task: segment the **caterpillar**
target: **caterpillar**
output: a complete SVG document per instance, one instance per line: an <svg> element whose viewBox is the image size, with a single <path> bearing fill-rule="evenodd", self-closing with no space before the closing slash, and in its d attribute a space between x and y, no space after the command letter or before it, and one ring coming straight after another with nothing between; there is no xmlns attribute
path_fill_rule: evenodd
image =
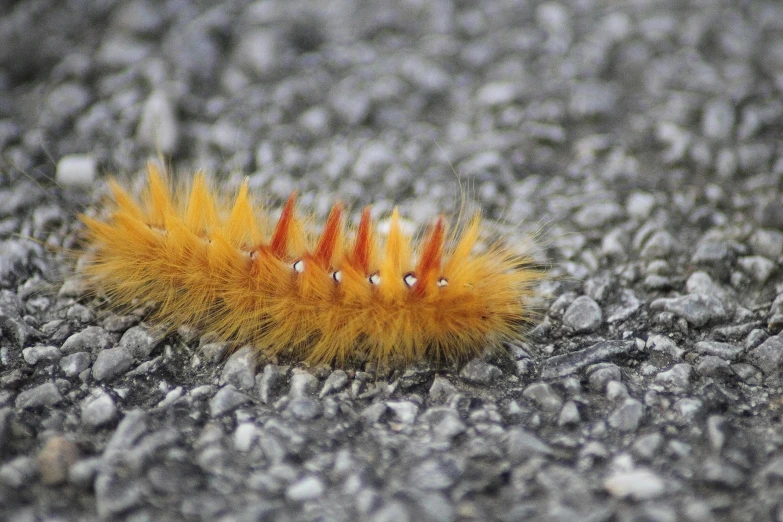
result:
<svg viewBox="0 0 783 522"><path fill-rule="evenodd" d="M387 236L382 241L368 207L363 209L358 226L345 228L346 210L340 202L333 205L319 236L308 230L307 221L297 216L295 192L288 198L273 228L251 199L247 178L232 199L215 192L202 172L195 174L190 184L172 185L167 172L152 162L147 165L146 186L138 199L115 180L109 182L111 197L104 219L80 215L86 227L86 260L80 268L90 286L100 290L114 307L132 307L141 300L155 302L152 320L171 325L191 324L216 333L234 346L249 343L266 356L288 356L298 361L343 365L351 359L374 360L379 364L404 365L423 359L461 362L478 355L488 346L498 346L519 336L532 317L529 301L544 274L527 254L517 253L500 242L481 248L482 220L478 214L450 233L442 214L415 245L403 229L397 208L391 213Z"/></svg>

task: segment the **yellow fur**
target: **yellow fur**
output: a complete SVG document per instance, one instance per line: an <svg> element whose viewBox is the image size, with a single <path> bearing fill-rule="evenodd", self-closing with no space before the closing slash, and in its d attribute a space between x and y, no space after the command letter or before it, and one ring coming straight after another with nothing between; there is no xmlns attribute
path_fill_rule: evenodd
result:
<svg viewBox="0 0 783 522"><path fill-rule="evenodd" d="M289 226L273 238L251 202L246 182L232 202L216 196L200 173L195 175L190 190L172 191L164 173L150 163L147 188L139 203L114 181L110 184L115 204L106 223L84 216L92 258L84 269L91 282L108 295L115 306L129 307L139 300L158 303L154 318L173 324L197 324L236 344L249 342L268 355L286 355L313 363L342 363L353 358L369 358L384 364L404 364L424 358L462 361L479 354L485 347L518 337L524 324L530 321L529 299L533 286L544 276L527 258L499 244L477 252L482 223L477 216L447 244L441 261L442 244L433 243L430 254L435 267L412 286L405 283L405 275L413 275L426 241L414 247L401 229L397 210L392 214L389 233L382 245L367 231L369 246L364 257L353 252L356 232L344 234L341 222L335 234L319 242L293 214ZM337 225L342 207L334 207ZM372 285L369 278L375 274L381 280Z"/></svg>

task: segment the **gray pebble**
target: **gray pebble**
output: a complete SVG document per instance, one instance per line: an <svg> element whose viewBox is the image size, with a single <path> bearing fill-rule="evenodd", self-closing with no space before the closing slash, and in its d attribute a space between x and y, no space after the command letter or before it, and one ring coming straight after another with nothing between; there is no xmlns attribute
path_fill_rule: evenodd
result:
<svg viewBox="0 0 783 522"><path fill-rule="evenodd" d="M704 294L689 294L684 296L673 298L661 298L654 301L650 305L651 310L665 310L685 319L689 323L696 327L701 327L712 321L724 319L727 315L727 310L721 301L712 296Z"/></svg>
<svg viewBox="0 0 783 522"><path fill-rule="evenodd" d="M779 371L783 357L783 339L780 335L771 337L756 348L750 351L748 355L748 361L760 369L766 375L770 375Z"/></svg>
<svg viewBox="0 0 783 522"><path fill-rule="evenodd" d="M759 256L747 256L738 258L737 263L741 269L757 283L765 283L770 277L776 268L775 263L765 257Z"/></svg>
<svg viewBox="0 0 783 522"><path fill-rule="evenodd" d="M109 471L99 473L95 481L95 498L98 515L103 519L110 519L117 515L126 511L142 502L144 483L132 476L120 475Z"/></svg>
<svg viewBox="0 0 783 522"><path fill-rule="evenodd" d="M92 390L91 394L82 401L81 406L81 419L83 424L90 428L97 428L110 423L114 421L117 415L117 408L114 401L111 396L99 388Z"/></svg>
<svg viewBox="0 0 783 522"><path fill-rule="evenodd" d="M676 401L673 406L673 410L679 414L684 420L690 420L702 409L703 405L701 400L689 398L681 398Z"/></svg>
<svg viewBox="0 0 783 522"><path fill-rule="evenodd" d="M251 402L250 397L236 390L235 387L229 384L220 389L209 402L210 414L213 418L227 413L244 404Z"/></svg>
<svg viewBox="0 0 783 522"><path fill-rule="evenodd" d="M649 434L643 435L637 438L632 444L631 449L635 455L646 460L651 460L657 456L662 443L663 443L663 436L659 433L655 432Z"/></svg>
<svg viewBox="0 0 783 522"><path fill-rule="evenodd" d="M165 92L156 89L144 103L137 131L137 136L140 142L145 144L158 153L170 154L176 150L179 134L178 123L173 105Z"/></svg>
<svg viewBox="0 0 783 522"><path fill-rule="evenodd" d="M323 495L325 488L322 481L317 476L308 476L290 485L286 490L285 496L289 501L296 502L301 502L318 499Z"/></svg>
<svg viewBox="0 0 783 522"><path fill-rule="evenodd" d="M383 416L389 410L386 404L379 402L370 405L365 408L360 414L361 418L365 424L374 424L379 422Z"/></svg>
<svg viewBox="0 0 783 522"><path fill-rule="evenodd" d="M702 120L702 131L705 137L709 138L716 141L726 141L732 136L735 122L735 108L728 100L722 99L716 99L707 103L704 109Z"/></svg>
<svg viewBox="0 0 783 522"><path fill-rule="evenodd" d="M740 487L747 482L744 474L740 469L733 465L725 462L716 457L708 457L704 463L702 468L703 478L707 482L721 486L726 488L735 489Z"/></svg>
<svg viewBox="0 0 783 522"><path fill-rule="evenodd" d="M695 368L696 372L700 375L711 377L729 377L733 374L729 364L725 359L715 356L709 355L700 358Z"/></svg>
<svg viewBox="0 0 783 522"><path fill-rule="evenodd" d="M622 289L618 301L608 306L606 323L612 324L623 321L631 317L641 306L641 302L633 291L629 289Z"/></svg>
<svg viewBox="0 0 783 522"><path fill-rule="evenodd" d="M572 374L592 364L602 362L614 356L630 353L636 346L633 341L602 341L584 349L561 355L548 358L544 363L541 375L542 379L549 379L567 376Z"/></svg>
<svg viewBox="0 0 783 522"><path fill-rule="evenodd" d="M574 222L583 229L597 229L605 225L622 217L624 212L621 206L615 202L600 202L587 205L575 214Z"/></svg>
<svg viewBox="0 0 783 522"><path fill-rule="evenodd" d="M677 346L670 338L664 335L659 335L652 335L646 340L645 348L654 354L656 353L661 354L656 358L668 361L677 360L681 360L685 351Z"/></svg>
<svg viewBox="0 0 783 522"><path fill-rule="evenodd" d="M655 196L649 193L643 192L633 192L629 197L626 203L626 210L630 216L636 219L641 220L647 219L650 215L655 206L656 202Z"/></svg>
<svg viewBox="0 0 783 522"><path fill-rule="evenodd" d="M318 381L310 372L302 372L293 374L290 381L289 397L291 398L306 397L314 394L318 386Z"/></svg>
<svg viewBox="0 0 783 522"><path fill-rule="evenodd" d="M35 462L33 458L25 456L20 456L0 466L0 483L12 488L19 488L29 483L35 478L36 472Z"/></svg>
<svg viewBox="0 0 783 522"><path fill-rule="evenodd" d="M563 317L563 324L578 333L588 333L594 331L601 325L602 319L602 314L600 306L594 300L587 296L580 296L573 301L566 311Z"/></svg>
<svg viewBox="0 0 783 522"><path fill-rule="evenodd" d="M543 410L547 412L553 412L557 411L561 408L563 401L559 394L548 384L544 383L535 383L528 386L523 392L524 397L533 401Z"/></svg>
<svg viewBox="0 0 783 522"><path fill-rule="evenodd" d="M477 358L472 360L466 364L460 372L460 377L464 380L471 383L486 385L490 384L502 376L502 371L497 367Z"/></svg>
<svg viewBox="0 0 783 522"><path fill-rule="evenodd" d="M783 233L777 230L759 229L752 234L749 240L749 244L754 254L762 256L769 259L774 260L783 255Z"/></svg>
<svg viewBox="0 0 783 522"><path fill-rule="evenodd" d="M588 368L587 372L589 385L592 390L599 392L603 392L608 382L613 381L621 381L622 377L620 369L615 364L609 363L599 363Z"/></svg>
<svg viewBox="0 0 783 522"><path fill-rule="evenodd" d="M33 366L37 364L41 361L47 362L60 360L61 351L56 346L36 346L23 349L23 357L27 364Z"/></svg>
<svg viewBox="0 0 783 522"><path fill-rule="evenodd" d="M581 418L576 403L573 401L567 401L564 405L560 412L558 420L558 425L561 426L576 425L580 422Z"/></svg>
<svg viewBox="0 0 783 522"><path fill-rule="evenodd" d="M414 488L426 491L437 490L443 490L452 486L459 477L461 473L460 466L453 460L446 462L445 465L437 460L430 459L422 462L414 466L410 471L408 475L408 483Z"/></svg>
<svg viewBox="0 0 783 522"><path fill-rule="evenodd" d="M722 241L718 242L708 241L698 243L696 250L690 261L695 264L718 265L724 264L732 258L733 254L726 243Z"/></svg>
<svg viewBox="0 0 783 522"><path fill-rule="evenodd" d="M650 470L640 468L628 471L619 471L615 472L604 481L604 487L612 496L620 498L631 498L635 500L640 501L661 497L666 492L666 486L663 479Z"/></svg>
<svg viewBox="0 0 783 522"><path fill-rule="evenodd" d="M251 390L255 383L255 378L257 366L258 356L252 346L244 346L232 354L224 366L221 376L221 384L231 384L236 388L242 390Z"/></svg>
<svg viewBox="0 0 783 522"><path fill-rule="evenodd" d="M620 431L627 432L634 432L638 429L640 421L644 415L644 405L638 400L632 398L628 398L609 415L608 422L610 426Z"/></svg>
<svg viewBox="0 0 783 522"><path fill-rule="evenodd" d="M665 259L671 256L671 254L677 249L677 243L673 236L667 231L656 231L645 243L641 251L640 256L644 259Z"/></svg>
<svg viewBox="0 0 783 522"><path fill-rule="evenodd" d="M273 364L267 364L264 368L262 373L255 378L258 381L259 395L260 400L265 404L269 404L273 394L282 383L283 379L283 376L278 366Z"/></svg>
<svg viewBox="0 0 783 522"><path fill-rule="evenodd" d="M126 372L133 364L133 358L125 348L116 347L100 351L92 367L92 374L95 379L100 382L110 380Z"/></svg>
<svg viewBox="0 0 783 522"><path fill-rule="evenodd" d="M286 407L286 411L298 419L306 421L312 420L319 416L322 412L321 404L317 401L308 397L297 397L289 401Z"/></svg>
<svg viewBox="0 0 783 522"><path fill-rule="evenodd" d="M506 434L506 452L510 460L514 463L519 463L537 455L548 455L552 454L551 448L534 435L520 428L513 428Z"/></svg>
<svg viewBox="0 0 783 522"><path fill-rule="evenodd" d="M148 428L148 424L147 420L148 416L145 412L139 409L128 411L112 434L104 450L103 456L104 462L111 462L118 457L122 458L141 438L146 433Z"/></svg>
<svg viewBox="0 0 783 522"><path fill-rule="evenodd" d="M686 391L690 385L690 381L692 370L692 366L687 363L681 363L673 366L670 370L658 373L655 378L655 382L664 386L673 391L677 392Z"/></svg>
<svg viewBox="0 0 783 522"><path fill-rule="evenodd" d="M79 461L70 466L68 473L68 482L73 485L85 489L92 490L95 478L102 464L102 459L99 457L91 457Z"/></svg>
<svg viewBox="0 0 783 522"><path fill-rule="evenodd" d="M713 355L729 361L736 359L743 351L743 347L732 343L728 343L712 341L699 341L694 347L696 352L703 355Z"/></svg>
<svg viewBox="0 0 783 522"><path fill-rule="evenodd" d="M83 371L89 368L91 360L90 354L86 352L76 352L61 358L59 364L65 376L71 378L77 376Z"/></svg>
<svg viewBox="0 0 783 522"><path fill-rule="evenodd" d="M61 351L64 354L69 354L85 351L95 353L110 347L113 343L112 336L102 328L97 326L89 326L83 330L72 335L62 344Z"/></svg>
<svg viewBox="0 0 783 522"><path fill-rule="evenodd" d="M15 401L15 406L20 409L42 407L50 407L62 401L63 397L55 384L51 382L47 382L30 389L20 392Z"/></svg>
<svg viewBox="0 0 783 522"><path fill-rule="evenodd" d="M393 412L395 420L403 424L413 424L419 411L419 406L410 401L389 401L384 405Z"/></svg>
<svg viewBox="0 0 783 522"><path fill-rule="evenodd" d="M329 394L341 391L348 383L348 375L344 370L338 369L333 371L325 381L319 396L322 398Z"/></svg>
<svg viewBox="0 0 783 522"><path fill-rule="evenodd" d="M135 326L128 329L122 336L117 346L127 351L135 360L142 360L147 358L162 339L160 333L152 330L144 326Z"/></svg>
<svg viewBox="0 0 783 522"><path fill-rule="evenodd" d="M457 393L457 389L447 378L440 376L436 376L433 380L433 382L429 390L429 396L431 400L438 401L445 401L454 394Z"/></svg>

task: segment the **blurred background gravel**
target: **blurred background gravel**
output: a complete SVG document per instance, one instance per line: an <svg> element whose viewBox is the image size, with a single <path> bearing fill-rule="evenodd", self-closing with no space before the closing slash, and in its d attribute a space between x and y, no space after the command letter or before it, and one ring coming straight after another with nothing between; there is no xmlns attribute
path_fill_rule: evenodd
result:
<svg viewBox="0 0 783 522"><path fill-rule="evenodd" d="M783 520L783 335L783 203L781 189L783 170L783 5L776 1L669 0L477 1L276 1L30 0L0 4L0 518L10 520L369 520L376 521L527 520L638 521ZM204 168L230 190L249 174L255 194L274 203L298 188L303 204L321 216L337 197L355 209L372 202L379 216L397 204L416 226L459 205L458 173L473 200L514 239L543 228L543 252L560 278L544 288L544 316L527 341L455 369L417 365L404 371L316 368L257 362L244 350L224 360L226 347L208 333L184 329L166 338L138 313L118 317L82 299L63 251L77 244L80 228L74 214L98 200L106 173L132 178L159 151L181 172Z"/></svg>

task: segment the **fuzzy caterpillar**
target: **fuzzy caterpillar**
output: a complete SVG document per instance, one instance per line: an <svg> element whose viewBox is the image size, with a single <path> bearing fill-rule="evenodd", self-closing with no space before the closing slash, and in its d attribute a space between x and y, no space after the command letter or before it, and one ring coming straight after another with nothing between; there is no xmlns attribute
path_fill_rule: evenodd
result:
<svg viewBox="0 0 783 522"><path fill-rule="evenodd" d="M530 321L529 299L543 274L528 257L499 244L477 252L482 223L477 215L462 229L447 237L445 218L440 216L417 246L402 232L397 208L391 215L389 232L383 243L376 237L369 207L363 209L360 222L350 235L344 232L344 209L338 202L331 210L319 238L313 238L295 212L295 193L289 197L274 228L268 233L250 198L246 180L233 201L214 195L202 174L196 174L189 188L171 189L166 175L152 162L147 167L147 186L139 201L114 181L109 182L114 201L106 221L80 216L86 226L90 257L82 269L89 282L109 297L114 307L130 307L140 299L157 303L153 319L173 325L194 324L216 333L236 345L250 343L267 356L285 355L314 364L342 364L351 359L370 359L382 364L402 365L421 359L463 361L505 341L519 337L521 328Z"/></svg>

